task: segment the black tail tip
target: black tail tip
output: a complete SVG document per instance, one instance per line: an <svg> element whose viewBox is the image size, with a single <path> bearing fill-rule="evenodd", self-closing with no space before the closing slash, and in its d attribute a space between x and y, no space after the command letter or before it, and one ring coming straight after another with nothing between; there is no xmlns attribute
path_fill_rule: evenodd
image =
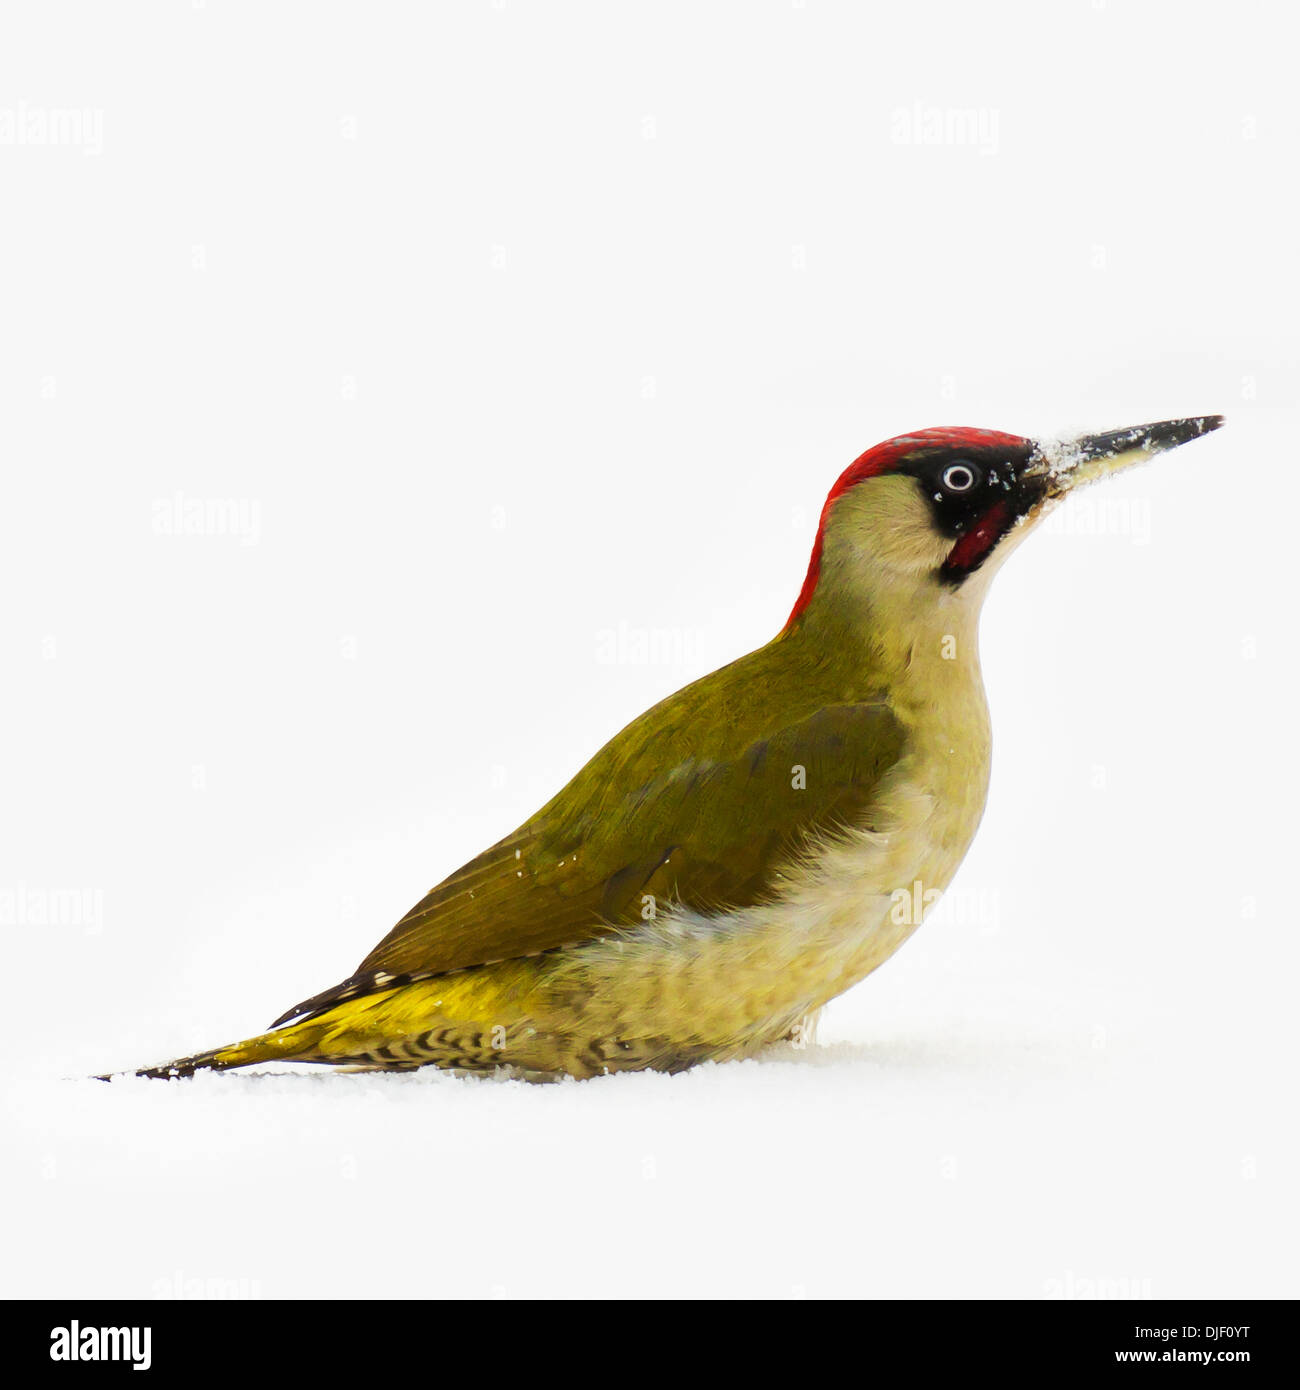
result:
<svg viewBox="0 0 1300 1390"><path fill-rule="evenodd" d="M137 1069L133 1072L125 1071L92 1075L89 1079L110 1083L121 1077L132 1076L160 1079L173 1079L192 1076L195 1068L183 1066L180 1062L173 1062L161 1066Z"/></svg>
<svg viewBox="0 0 1300 1390"><path fill-rule="evenodd" d="M182 1058L158 1066L136 1069L134 1076L152 1079L172 1080L192 1078L201 1063L198 1058Z"/></svg>

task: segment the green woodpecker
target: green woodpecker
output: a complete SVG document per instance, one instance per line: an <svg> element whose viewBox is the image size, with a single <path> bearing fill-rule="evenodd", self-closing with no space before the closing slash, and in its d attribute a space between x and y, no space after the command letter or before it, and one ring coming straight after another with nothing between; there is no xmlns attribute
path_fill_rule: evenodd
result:
<svg viewBox="0 0 1300 1390"><path fill-rule="evenodd" d="M863 453L834 484L823 508L806 579L786 625L770 643L674 693L628 725L526 823L439 883L396 924L347 979L293 1007L265 1034L140 1073L161 1078L282 1060L377 1068L509 1069L533 1080L649 1068L676 1071L701 1061L739 1058L800 1031L824 1004L874 970L913 932L922 914L897 911L900 894L927 904L949 884L981 820L989 774L990 731L976 643L979 612L993 573L1018 541L1070 490L1219 427L1222 416L1166 421L1051 445L981 428L930 428L892 439Z"/></svg>

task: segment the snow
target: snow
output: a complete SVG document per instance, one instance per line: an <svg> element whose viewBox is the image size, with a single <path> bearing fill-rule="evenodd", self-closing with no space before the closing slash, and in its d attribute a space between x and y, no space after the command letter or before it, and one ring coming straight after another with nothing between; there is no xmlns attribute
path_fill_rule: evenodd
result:
<svg viewBox="0 0 1300 1390"><path fill-rule="evenodd" d="M9 1237L26 1256L8 1269L11 1294L170 1296L187 1288L213 1296L413 1296L476 1298L548 1295L959 1296L1051 1297L1057 1289L1129 1289L1142 1296L1277 1294L1295 1285L1286 1250L1269 1235L1294 1208L1295 1123L1280 1015L1233 998L1179 990L1185 968L1162 972L1150 952L1106 960L1036 947L1011 920L974 925L942 906L900 955L823 1017L821 1044L671 1077L647 1073L541 1086L437 1074L343 1074L308 1069L201 1075L189 1082L60 1079L53 1064L8 1070L4 1190L24 1194L9 1216ZM81 1044L85 1066L104 1055Z"/></svg>

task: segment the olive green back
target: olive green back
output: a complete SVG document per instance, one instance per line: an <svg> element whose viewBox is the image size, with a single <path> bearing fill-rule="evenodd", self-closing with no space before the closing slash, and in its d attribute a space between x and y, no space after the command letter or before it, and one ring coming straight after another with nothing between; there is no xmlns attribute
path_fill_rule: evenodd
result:
<svg viewBox="0 0 1300 1390"><path fill-rule="evenodd" d="M779 873L811 838L851 827L870 827L881 781L903 754L904 735L869 672L804 652L797 635L788 635L678 691L625 727L530 821L441 882L400 920L347 981L289 1012L290 1018L393 983L385 976L429 975L577 944L658 916L677 903L706 914L759 903L779 886Z"/></svg>

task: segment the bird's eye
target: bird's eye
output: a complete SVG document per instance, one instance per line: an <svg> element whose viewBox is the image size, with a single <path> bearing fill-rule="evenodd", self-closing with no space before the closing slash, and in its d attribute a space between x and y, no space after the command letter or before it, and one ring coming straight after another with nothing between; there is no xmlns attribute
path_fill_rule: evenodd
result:
<svg viewBox="0 0 1300 1390"><path fill-rule="evenodd" d="M975 485L977 478L975 468L970 464L963 462L956 462L947 467L942 476L942 483L945 489L954 493L963 493L971 489Z"/></svg>

